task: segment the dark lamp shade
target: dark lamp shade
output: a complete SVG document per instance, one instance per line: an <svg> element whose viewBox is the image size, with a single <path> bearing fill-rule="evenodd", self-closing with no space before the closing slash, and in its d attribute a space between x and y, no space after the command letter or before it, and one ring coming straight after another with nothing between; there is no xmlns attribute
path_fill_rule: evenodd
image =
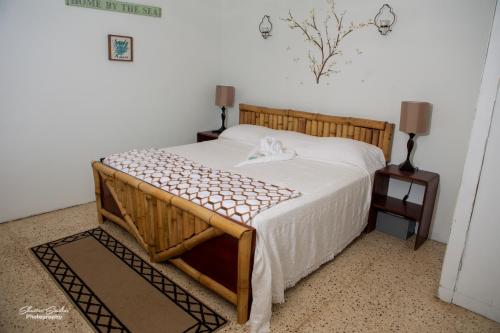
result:
<svg viewBox="0 0 500 333"><path fill-rule="evenodd" d="M406 133L423 134L427 133L429 131L431 111L431 104L426 102L421 102L403 101L401 104L401 112L399 130Z"/></svg>
<svg viewBox="0 0 500 333"><path fill-rule="evenodd" d="M215 105L216 105L220 107L232 107L234 102L235 90L236 89L232 86L224 86L218 85L216 86L216 90Z"/></svg>

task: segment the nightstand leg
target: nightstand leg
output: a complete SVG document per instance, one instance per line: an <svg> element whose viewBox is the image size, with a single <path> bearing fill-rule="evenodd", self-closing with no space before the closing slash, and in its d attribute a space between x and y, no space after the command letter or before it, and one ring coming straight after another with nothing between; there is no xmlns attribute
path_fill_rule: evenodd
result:
<svg viewBox="0 0 500 333"><path fill-rule="evenodd" d="M437 193L438 183L439 178L436 177L427 185L425 190L422 215L417 232L414 249L416 250L427 240L429 232L433 214L435 201Z"/></svg>
<svg viewBox="0 0 500 333"><path fill-rule="evenodd" d="M373 201L375 196L378 195L386 196L388 191L389 181L390 176L381 174L377 171L374 177L374 181L372 191L372 201L370 207L367 225L365 229L365 233L369 233L375 230L378 212L378 209L373 206Z"/></svg>
<svg viewBox="0 0 500 333"><path fill-rule="evenodd" d="M377 214L378 210L377 209L372 207L369 211L368 223L364 231L366 232L364 233L369 233L375 230L376 226Z"/></svg>

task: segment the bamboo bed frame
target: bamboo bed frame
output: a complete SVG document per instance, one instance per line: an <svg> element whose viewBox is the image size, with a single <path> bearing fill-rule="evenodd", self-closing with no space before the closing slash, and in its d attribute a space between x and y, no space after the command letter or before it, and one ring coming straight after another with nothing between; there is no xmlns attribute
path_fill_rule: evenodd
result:
<svg viewBox="0 0 500 333"><path fill-rule="evenodd" d="M237 306L237 320L241 325L248 320L251 302L251 278L255 245L255 228L233 221L187 200L169 193L127 174L109 167L100 162L94 161L92 165L94 177L96 202L99 223L108 220L119 225L129 232L147 252L152 262L168 261L203 285L220 295ZM316 136L338 136L366 142L381 147L388 162L390 158L394 124L383 121L325 115L321 114L240 104L239 124L253 124L278 129L294 131Z"/></svg>

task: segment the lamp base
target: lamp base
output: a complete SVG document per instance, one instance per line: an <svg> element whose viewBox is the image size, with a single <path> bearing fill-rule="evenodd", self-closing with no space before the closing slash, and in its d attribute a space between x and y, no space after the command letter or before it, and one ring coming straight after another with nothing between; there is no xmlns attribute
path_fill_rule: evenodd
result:
<svg viewBox="0 0 500 333"><path fill-rule="evenodd" d="M220 134L226 129L225 124L225 120L226 116L225 111L225 106L221 107L221 118L222 124L221 126L218 130L214 131Z"/></svg>
<svg viewBox="0 0 500 333"><path fill-rule="evenodd" d="M410 159L411 153L414 146L414 142L413 140L415 136L415 134L413 133L409 133L409 138L407 144L407 157L405 161L399 165L399 170L405 172L411 173L415 172L415 167L411 164Z"/></svg>
<svg viewBox="0 0 500 333"><path fill-rule="evenodd" d="M416 169L415 168L408 159L406 161L400 164L399 165L399 170L405 172L411 173L415 172Z"/></svg>

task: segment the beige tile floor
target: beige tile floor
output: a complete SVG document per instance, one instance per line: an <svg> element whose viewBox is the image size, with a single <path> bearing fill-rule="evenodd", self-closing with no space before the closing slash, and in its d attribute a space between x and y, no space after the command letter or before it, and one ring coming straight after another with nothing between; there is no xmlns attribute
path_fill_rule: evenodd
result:
<svg viewBox="0 0 500 333"><path fill-rule="evenodd" d="M287 291L285 304L273 305L272 332L500 332L500 324L456 306L442 302L435 297L445 249L445 245L428 240L417 252L412 250L413 240L404 241L376 232L360 237L360 238L333 260ZM94 204L86 204L0 225L0 332L93 332L86 321L72 305L28 250L32 246L47 242L97 226ZM228 303L188 278L181 272L167 264L154 264L156 268L231 321L218 332L248 332L248 327L235 324L235 308ZM42 321L25 319L18 314L18 309L26 305L42 308L54 305L59 307L63 305L71 311L60 321ZM132 238L117 226L105 223L103 228L145 259L145 253L140 249Z"/></svg>

